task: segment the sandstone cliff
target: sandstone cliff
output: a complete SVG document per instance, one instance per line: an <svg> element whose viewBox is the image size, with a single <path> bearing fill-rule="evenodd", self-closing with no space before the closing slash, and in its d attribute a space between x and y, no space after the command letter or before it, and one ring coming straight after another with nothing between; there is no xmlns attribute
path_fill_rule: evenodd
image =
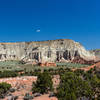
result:
<svg viewBox="0 0 100 100"><path fill-rule="evenodd" d="M43 41L39 42L28 42L12 43L0 43L0 61L9 60L22 60L27 61L44 62L48 62L65 61L71 61L75 59L77 57L79 57L89 61L91 60L95 60L95 56L94 54L89 52L90 51L86 51L84 47L79 43L72 40L66 39L60 39L58 40Z"/></svg>

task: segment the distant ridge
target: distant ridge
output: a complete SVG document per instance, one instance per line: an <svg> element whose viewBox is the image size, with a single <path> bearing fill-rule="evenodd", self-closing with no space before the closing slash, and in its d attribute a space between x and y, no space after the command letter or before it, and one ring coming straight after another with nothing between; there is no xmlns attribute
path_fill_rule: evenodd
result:
<svg viewBox="0 0 100 100"><path fill-rule="evenodd" d="M80 58L79 57L88 61L93 60L95 60L95 55L92 53L91 53L84 48L79 42L76 42L70 39L59 39L55 40L41 41L22 42L12 42L0 43L0 61L9 60L23 60L27 62L27 61L38 62L68 62L73 61L76 57Z"/></svg>

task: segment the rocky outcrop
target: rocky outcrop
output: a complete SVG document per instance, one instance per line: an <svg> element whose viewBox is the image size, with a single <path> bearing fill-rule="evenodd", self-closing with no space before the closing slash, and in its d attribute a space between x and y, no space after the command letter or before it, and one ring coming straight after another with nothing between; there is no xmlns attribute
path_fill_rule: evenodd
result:
<svg viewBox="0 0 100 100"><path fill-rule="evenodd" d="M94 54L89 52L90 51L86 51L84 47L79 43L72 40L66 39L62 39L58 40L43 41L37 42L29 42L13 43L0 43L0 61L9 60L23 60L27 62L29 61L36 62L57 62L55 61L64 62L73 61L73 59L74 59L78 56L84 59L89 61L91 60L95 60L95 56Z"/></svg>
<svg viewBox="0 0 100 100"><path fill-rule="evenodd" d="M76 57L72 60L72 63L76 63L85 64L91 65L92 63L92 65L96 63L97 62L99 61L93 60L86 60L78 56Z"/></svg>
<svg viewBox="0 0 100 100"><path fill-rule="evenodd" d="M97 58L100 59L100 49L96 49L94 50L90 50L90 53L94 53Z"/></svg>

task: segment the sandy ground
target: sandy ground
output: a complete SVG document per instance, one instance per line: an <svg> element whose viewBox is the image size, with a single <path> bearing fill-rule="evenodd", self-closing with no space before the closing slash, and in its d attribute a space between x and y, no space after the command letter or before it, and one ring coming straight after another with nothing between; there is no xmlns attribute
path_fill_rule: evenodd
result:
<svg viewBox="0 0 100 100"><path fill-rule="evenodd" d="M59 100L55 97L49 97L49 95L47 94L37 97L36 97L32 100ZM23 100L23 95L21 99L21 97L16 100ZM0 99L1 100L9 100L6 98L4 99Z"/></svg>
<svg viewBox="0 0 100 100"><path fill-rule="evenodd" d="M55 97L51 97L50 99L48 93L47 95L43 95L39 97L34 98L33 100L59 100Z"/></svg>
<svg viewBox="0 0 100 100"><path fill-rule="evenodd" d="M41 96L33 99L36 100L59 100L55 97L53 97L49 98L48 95L43 95Z"/></svg>
<svg viewBox="0 0 100 100"><path fill-rule="evenodd" d="M47 94L37 97L36 97L32 100L59 100L55 97L49 97L49 95ZM23 98L19 98L16 100L23 100ZM0 99L1 100L9 100L6 98L4 99Z"/></svg>

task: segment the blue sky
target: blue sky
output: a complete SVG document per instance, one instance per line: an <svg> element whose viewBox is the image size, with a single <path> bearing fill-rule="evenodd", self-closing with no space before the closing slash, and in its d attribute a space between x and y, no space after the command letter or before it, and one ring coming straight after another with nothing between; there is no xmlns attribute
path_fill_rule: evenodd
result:
<svg viewBox="0 0 100 100"><path fill-rule="evenodd" d="M35 41L61 39L72 39L79 42L84 45L87 49L91 49L100 48L100 44L99 46L100 40L100 0L0 0L0 42L9 42L28 41Z"/></svg>

